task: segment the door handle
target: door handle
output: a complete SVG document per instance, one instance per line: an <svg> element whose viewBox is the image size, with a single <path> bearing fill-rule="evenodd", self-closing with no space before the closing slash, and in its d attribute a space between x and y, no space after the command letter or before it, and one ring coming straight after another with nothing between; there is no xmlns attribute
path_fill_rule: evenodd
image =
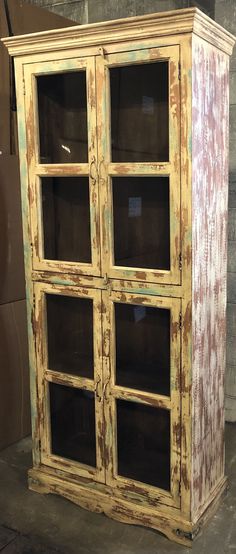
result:
<svg viewBox="0 0 236 554"><path fill-rule="evenodd" d="M100 184L104 184L106 181L106 166L105 161L103 156L99 162L99 169L98 167L99 178Z"/></svg>
<svg viewBox="0 0 236 554"><path fill-rule="evenodd" d="M95 387L95 395L98 400L98 402L101 402L102 401L101 386L101 379L100 376L96 382Z"/></svg>
<svg viewBox="0 0 236 554"><path fill-rule="evenodd" d="M103 387L102 399L103 403L105 399L105 401L108 400L107 389L108 383L109 385L110 377L105 383Z"/></svg>
<svg viewBox="0 0 236 554"><path fill-rule="evenodd" d="M96 183L98 174L97 165L95 156L92 156L91 162L90 164L89 175L94 184Z"/></svg>

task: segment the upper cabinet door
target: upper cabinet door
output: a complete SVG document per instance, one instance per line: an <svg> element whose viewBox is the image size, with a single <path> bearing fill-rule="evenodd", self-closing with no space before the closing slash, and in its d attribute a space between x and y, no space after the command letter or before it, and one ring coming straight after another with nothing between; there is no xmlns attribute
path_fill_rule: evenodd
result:
<svg viewBox="0 0 236 554"><path fill-rule="evenodd" d="M24 74L26 94L26 117L27 149L29 173L29 200L31 207L32 251L33 249L33 269L71 272L99 276L101 271L100 264L99 208L98 199L97 158L95 77L95 62L93 58L84 58L24 65Z"/></svg>
<svg viewBox="0 0 236 554"><path fill-rule="evenodd" d="M156 283L181 284L180 267L180 117L179 46L166 47L142 49L112 54L107 53L97 58L98 146L98 159L100 190L102 201L102 211L103 233L102 272L111 278L138 280Z"/></svg>

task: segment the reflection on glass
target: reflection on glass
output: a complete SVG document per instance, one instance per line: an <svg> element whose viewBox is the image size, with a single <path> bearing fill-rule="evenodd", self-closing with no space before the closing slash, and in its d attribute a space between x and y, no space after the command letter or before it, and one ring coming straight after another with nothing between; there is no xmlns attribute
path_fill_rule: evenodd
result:
<svg viewBox="0 0 236 554"><path fill-rule="evenodd" d="M161 488L165 490L170 490L170 415L169 411L129 401L117 400L117 433L118 455L118 475L125 477Z"/></svg>
<svg viewBox="0 0 236 554"><path fill-rule="evenodd" d="M52 178L42 178L42 203L43 223L44 245L44 258L52 260L73 261L84 263L91 263L90 217L89 194L89 182L87 177L56 177Z"/></svg>
<svg viewBox="0 0 236 554"><path fill-rule="evenodd" d="M93 302L91 299L57 295L51 294L46 294L47 320L48 350L48 368L52 370L93 379L94 373L93 334Z"/></svg>
<svg viewBox="0 0 236 554"><path fill-rule="evenodd" d="M135 162L168 161L169 157L168 86L168 62L158 62L154 63L110 68L111 103L111 121L112 155L112 162Z"/></svg>
<svg viewBox="0 0 236 554"><path fill-rule="evenodd" d="M51 448L53 454L91 466L96 468L96 450L95 427L95 408L94 393L87 391L50 383L50 404L51 426Z"/></svg>
<svg viewBox="0 0 236 554"><path fill-rule="evenodd" d="M138 177L116 177L112 179L114 226L114 265L121 266L152 269L170 269L170 221L169 214L170 210L169 201L169 177Z"/></svg>
<svg viewBox="0 0 236 554"><path fill-rule="evenodd" d="M88 161L87 107L86 90L86 71L76 71L78 72L62 73L37 76L39 130L40 148L40 163L74 163L78 162L85 163Z"/></svg>
<svg viewBox="0 0 236 554"><path fill-rule="evenodd" d="M169 396L170 394L170 311L166 309L155 308L142 305L138 305L115 303L116 354L116 384L121 386Z"/></svg>

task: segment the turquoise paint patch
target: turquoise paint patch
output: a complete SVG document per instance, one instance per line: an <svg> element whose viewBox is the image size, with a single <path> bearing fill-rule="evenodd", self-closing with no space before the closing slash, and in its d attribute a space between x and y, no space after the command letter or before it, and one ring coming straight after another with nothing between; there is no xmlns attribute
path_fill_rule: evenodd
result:
<svg viewBox="0 0 236 554"><path fill-rule="evenodd" d="M52 278L52 283L56 285L66 285L73 286L76 284L73 281L69 280L63 280L59 278Z"/></svg>
<svg viewBox="0 0 236 554"><path fill-rule="evenodd" d="M86 71L86 68L81 68L77 66L75 60L71 59L72 60L66 60L65 62L61 63L57 63L53 62L49 63L42 62L42 71L38 71L40 72L35 74L37 74L42 75L46 73L54 73L61 72L67 70L77 70Z"/></svg>
<svg viewBox="0 0 236 554"><path fill-rule="evenodd" d="M192 153L192 133L190 133L188 141L188 149L191 155Z"/></svg>

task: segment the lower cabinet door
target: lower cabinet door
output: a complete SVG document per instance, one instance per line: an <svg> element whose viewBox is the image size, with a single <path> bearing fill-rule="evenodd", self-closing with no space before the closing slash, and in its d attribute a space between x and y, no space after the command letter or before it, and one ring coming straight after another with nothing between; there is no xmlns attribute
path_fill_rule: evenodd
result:
<svg viewBox="0 0 236 554"><path fill-rule="evenodd" d="M159 503L179 508L180 458L180 337L179 321L181 300L177 299L106 291L40 283L36 283L34 287L37 361L41 448L41 462L46 465L109 485L114 489L115 493L142 502Z"/></svg>
<svg viewBox="0 0 236 554"><path fill-rule="evenodd" d="M106 482L116 489L117 494L123 494L143 502L144 498L150 503L157 502L178 508L180 504L179 488L180 478L180 340L179 318L180 314L180 299L145 296L115 292L109 293L103 292L103 303L106 308L103 328L110 339L106 346L107 362L104 366L104 376L105 388L104 403L106 430Z"/></svg>
<svg viewBox="0 0 236 554"><path fill-rule="evenodd" d="M88 477L100 482L105 482L105 471L103 457L103 414L102 391L103 383L101 341L102 334L101 321L101 292L96 290L36 283L34 287L35 299L35 319L37 326L36 338L37 352L38 387L40 422L41 450L41 463L84 477Z"/></svg>

